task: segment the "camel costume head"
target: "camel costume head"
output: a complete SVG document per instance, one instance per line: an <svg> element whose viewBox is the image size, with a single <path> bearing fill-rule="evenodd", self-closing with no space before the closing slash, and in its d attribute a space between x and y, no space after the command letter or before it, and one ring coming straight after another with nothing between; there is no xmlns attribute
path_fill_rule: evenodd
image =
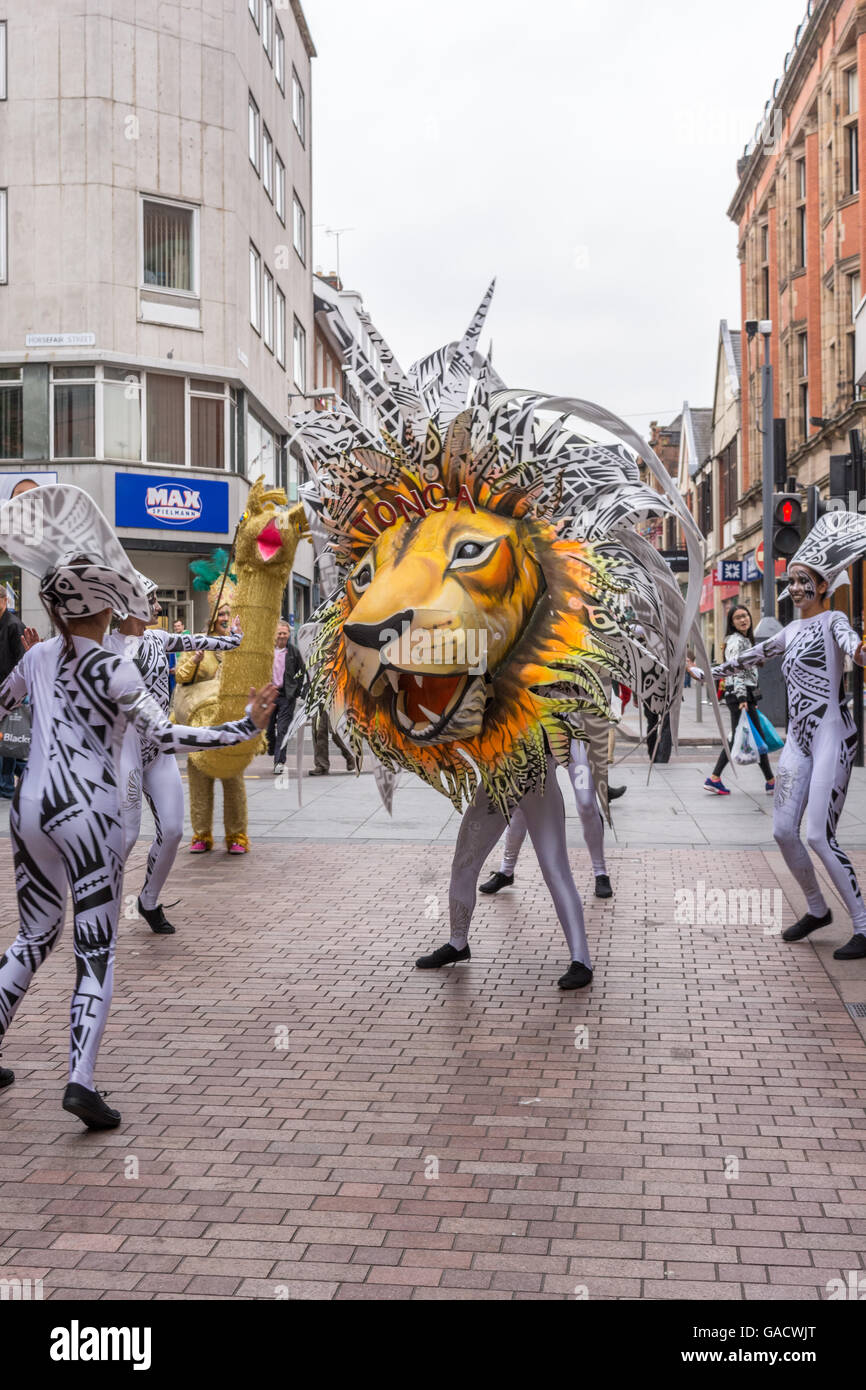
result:
<svg viewBox="0 0 866 1390"><path fill-rule="evenodd" d="M475 349L492 292L492 285L463 339L402 373L382 340L375 338L391 394L378 403L385 425L376 440L346 408L300 417L297 437L314 477L303 490L315 546L338 580L336 592L317 614L309 660L312 702L344 722L358 757L365 741L386 768L407 768L447 795L459 810L480 783L506 814L529 789L544 782L547 749L565 763L573 736L587 740L594 778L606 803L606 735L613 678L635 689L662 715L678 705L686 606L664 563L626 523L647 510L677 511L691 532L695 530L663 467L640 441L666 491L660 494L641 482L634 456L618 442L601 442L586 431L587 410L607 430L614 418L585 403L546 399L532 393L507 391ZM346 356L349 370L364 369L354 346ZM640 642L625 612L633 607L640 624ZM573 417L585 406L582 430Z"/></svg>

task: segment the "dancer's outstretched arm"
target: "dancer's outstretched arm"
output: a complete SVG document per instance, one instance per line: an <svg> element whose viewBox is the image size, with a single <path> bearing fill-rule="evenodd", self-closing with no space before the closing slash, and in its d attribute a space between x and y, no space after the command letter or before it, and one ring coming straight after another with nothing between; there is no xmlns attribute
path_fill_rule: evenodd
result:
<svg viewBox="0 0 866 1390"><path fill-rule="evenodd" d="M784 652L786 628L771 637L745 650L732 660L724 662L712 668L712 676L717 679L735 674L739 671L763 665L766 661Z"/></svg>
<svg viewBox="0 0 866 1390"><path fill-rule="evenodd" d="M834 612L830 619L830 629L832 637L841 650L857 664L862 666L866 665L866 652L862 641L857 634L846 617L840 612Z"/></svg>
<svg viewBox="0 0 866 1390"><path fill-rule="evenodd" d="M276 699L276 688L272 685L264 686L258 693L252 688L245 718L210 727L195 728L171 723L160 705L147 691L136 668L132 663L119 661L109 681L109 693L117 702L126 718L139 733L162 751L168 752L241 742L251 738L266 727Z"/></svg>

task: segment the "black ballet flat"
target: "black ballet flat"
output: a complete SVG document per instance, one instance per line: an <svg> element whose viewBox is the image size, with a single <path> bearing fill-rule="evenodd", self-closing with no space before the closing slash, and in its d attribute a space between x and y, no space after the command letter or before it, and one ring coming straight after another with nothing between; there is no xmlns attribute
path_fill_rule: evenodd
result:
<svg viewBox="0 0 866 1390"><path fill-rule="evenodd" d="M847 943L833 952L833 958L837 960L850 960L866 957L866 935L856 932Z"/></svg>
<svg viewBox="0 0 866 1390"><path fill-rule="evenodd" d="M613 892L609 877L606 873L595 876L595 897L604 899L613 897Z"/></svg>
<svg viewBox="0 0 866 1390"><path fill-rule="evenodd" d="M505 887L512 886L514 881L514 875L502 873L501 871L495 871L485 883L479 886L479 892L486 895L493 895Z"/></svg>
<svg viewBox="0 0 866 1390"><path fill-rule="evenodd" d="M817 917L811 913L807 913L793 925L782 932L782 939L787 942L795 942L803 939L816 930L830 924L832 920L832 914L829 909L823 917Z"/></svg>
<svg viewBox="0 0 866 1390"><path fill-rule="evenodd" d="M468 945L460 950L453 947L449 942L428 955L418 958L415 963L418 969L437 969L447 965L470 959L472 954Z"/></svg>
<svg viewBox="0 0 866 1390"><path fill-rule="evenodd" d="M563 990L573 990L587 987L593 980L593 970L582 963L577 961L572 961L568 971L558 981L558 987Z"/></svg>
<svg viewBox="0 0 866 1390"><path fill-rule="evenodd" d="M144 909L140 897L137 904L139 913L156 934L174 934L176 929L167 919L161 904L153 909Z"/></svg>
<svg viewBox="0 0 866 1390"><path fill-rule="evenodd" d="M65 1110L79 1118L91 1130L105 1130L117 1128L121 1122L121 1116L119 1112L109 1107L99 1092L95 1090L90 1090L77 1083L69 1083L64 1093L62 1105Z"/></svg>

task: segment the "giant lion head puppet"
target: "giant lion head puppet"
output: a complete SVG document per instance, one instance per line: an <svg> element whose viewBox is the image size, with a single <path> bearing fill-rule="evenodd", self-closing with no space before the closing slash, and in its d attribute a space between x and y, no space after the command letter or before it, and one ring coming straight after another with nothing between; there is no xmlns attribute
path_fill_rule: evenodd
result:
<svg viewBox="0 0 866 1390"><path fill-rule="evenodd" d="M365 742L387 769L407 768L447 795L459 810L480 783L505 814L544 779L547 747L565 763L573 736L587 741L595 783L606 807L606 741L612 679L630 686L652 711L676 723L686 640L695 617L697 597L686 600L659 555L633 526L647 512L675 511L687 533L694 579L700 576L699 536L663 465L626 425L587 403L506 390L476 346L492 292L492 285L463 338L402 373L386 345L372 330L388 386L383 390L353 339L345 339L346 369L376 387L382 435L372 436L342 402L334 412L302 415L294 423L312 477L302 490L323 578L334 586L330 600L316 613L310 655L311 703L344 724L359 759ZM641 456L661 490L643 483L635 455Z"/></svg>

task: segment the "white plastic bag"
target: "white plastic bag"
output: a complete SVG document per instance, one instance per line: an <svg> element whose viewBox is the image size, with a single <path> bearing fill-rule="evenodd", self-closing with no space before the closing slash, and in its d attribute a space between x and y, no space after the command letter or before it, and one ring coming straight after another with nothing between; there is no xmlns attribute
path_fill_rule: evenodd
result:
<svg viewBox="0 0 866 1390"><path fill-rule="evenodd" d="M746 711L741 711L733 742L731 755L733 761L739 765L746 765L758 762L758 754L748 718L744 716Z"/></svg>

